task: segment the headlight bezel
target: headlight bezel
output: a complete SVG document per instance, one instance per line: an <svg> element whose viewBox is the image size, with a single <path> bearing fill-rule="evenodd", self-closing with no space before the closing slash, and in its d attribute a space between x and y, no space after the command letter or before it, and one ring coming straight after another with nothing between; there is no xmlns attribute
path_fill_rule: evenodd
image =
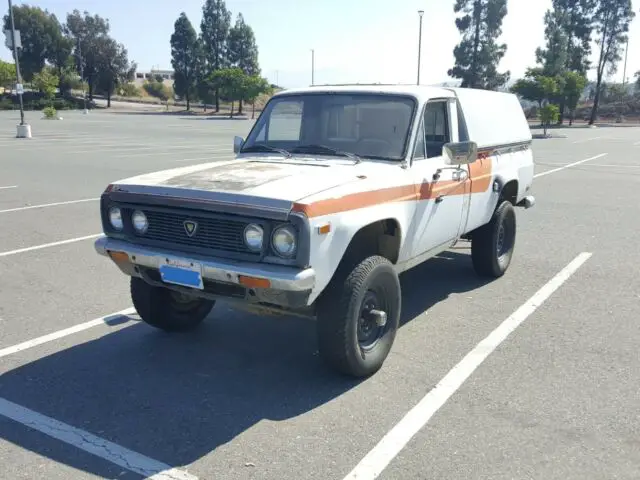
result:
<svg viewBox="0 0 640 480"><path fill-rule="evenodd" d="M287 260L294 260L297 255L299 247L299 236L298 231L293 224L289 223L285 223L283 224L279 224L274 227L271 233L270 240L270 248L273 253L280 258ZM288 254L281 252L276 246L275 240L276 236L280 231L284 231L288 232L291 236L293 240L293 247L292 251Z"/></svg>

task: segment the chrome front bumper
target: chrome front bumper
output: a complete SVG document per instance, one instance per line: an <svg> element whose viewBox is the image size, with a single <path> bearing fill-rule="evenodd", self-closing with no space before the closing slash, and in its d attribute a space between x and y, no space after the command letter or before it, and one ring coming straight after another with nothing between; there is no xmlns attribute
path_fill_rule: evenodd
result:
<svg viewBox="0 0 640 480"><path fill-rule="evenodd" d="M315 271L311 268L301 270L276 265L262 264L253 264L228 260L214 260L209 257L137 245L104 236L97 239L94 245L97 252L101 255L109 257L109 252L121 252L127 255L129 261L132 266L132 270L128 271L119 265L126 273L133 274L133 267L138 266L156 269L166 262L167 257L186 262L198 262L202 267L202 278L209 281L243 285L239 277L248 277L268 280L270 284L269 290L289 292L310 292L315 285Z"/></svg>

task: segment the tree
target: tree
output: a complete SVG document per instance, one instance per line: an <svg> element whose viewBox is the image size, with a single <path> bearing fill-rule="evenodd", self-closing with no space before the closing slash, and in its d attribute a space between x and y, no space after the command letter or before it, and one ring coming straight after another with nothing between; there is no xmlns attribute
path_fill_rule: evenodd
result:
<svg viewBox="0 0 640 480"><path fill-rule="evenodd" d="M219 91L226 99L231 101L231 110L230 117L233 117L234 103L240 100L245 96L246 88L246 81L247 77L241 69L237 67L233 67L216 70L207 78L211 89L215 91Z"/></svg>
<svg viewBox="0 0 640 480"><path fill-rule="evenodd" d="M599 0L594 18L596 29L598 35L597 42L600 50L596 67L596 86L595 97L589 122L590 126L594 123L597 115L601 92L601 88L605 73L612 74L617 70L617 65L621 58L622 46L626 43L629 26L635 15L632 6L631 0Z"/></svg>
<svg viewBox="0 0 640 480"><path fill-rule="evenodd" d="M640 71L636 72L634 76L635 76L636 80L636 91L640 91Z"/></svg>
<svg viewBox="0 0 640 480"><path fill-rule="evenodd" d="M197 90L198 75L200 58L201 58L199 40L196 32L190 21L183 11L174 24L174 32L171 37L170 41L171 45L172 65L174 72L174 82L173 86L175 94L186 99L187 110L190 110L190 101L192 97L196 96Z"/></svg>
<svg viewBox="0 0 640 480"><path fill-rule="evenodd" d="M15 68L15 64L6 62L0 60L0 88L6 88L11 86L15 82L16 78Z"/></svg>
<svg viewBox="0 0 640 480"><path fill-rule="evenodd" d="M559 108L557 105L549 103L540 109L540 116L544 130L544 136L547 136L547 131L551 123L557 122L559 115Z"/></svg>
<svg viewBox="0 0 640 480"><path fill-rule="evenodd" d="M569 71L564 74L564 84L563 95L566 100L566 106L568 107L570 115L569 125L572 125L574 120L575 110L582 94L587 84L587 77L575 71Z"/></svg>
<svg viewBox="0 0 640 480"><path fill-rule="evenodd" d="M231 18L231 13L227 10L226 5L224 0L206 0L202 8L203 14L201 24L201 30L204 52L206 58L207 70L205 76L208 77L216 71L226 67L229 65L227 49L227 42L229 33ZM219 88L215 88L215 100L216 112L219 112L220 106L219 102L220 92Z"/></svg>
<svg viewBox="0 0 640 480"><path fill-rule="evenodd" d="M43 69L47 61L56 66L65 64L70 52L69 43L63 34L62 27L54 14L40 8L27 5L13 6L14 21L16 29L20 30L22 47L18 53L22 75L25 81L30 82L34 75ZM3 29L11 29L10 17L8 14L4 16Z"/></svg>
<svg viewBox="0 0 640 480"><path fill-rule="evenodd" d="M252 104L252 119L255 119L255 102L260 95L264 94L268 94L272 92L272 88L269 82L264 78L257 75L254 75L245 77L244 88L244 94L243 99Z"/></svg>
<svg viewBox="0 0 640 480"><path fill-rule="evenodd" d="M536 50L537 61L547 76L557 77L559 83L564 82L564 74L570 70L585 76L590 66L589 56L591 52L590 44L594 11L596 4L596 0L552 0L552 8L545 13L545 31L546 45L544 49L540 48ZM559 124L563 122L565 108L567 101L561 88L557 97L552 100L560 106Z"/></svg>
<svg viewBox="0 0 640 480"><path fill-rule="evenodd" d="M228 39L228 59L231 66L240 68L247 76L259 75L260 71L258 60L258 48L255 40L255 36L251 27L245 23L242 14L238 14L235 25L230 29ZM242 99L240 99L238 113L242 114Z"/></svg>
<svg viewBox="0 0 640 480"><path fill-rule="evenodd" d="M32 81L34 87L45 96L46 99L51 103L55 96L57 88L59 84L59 79L52 70L51 68L46 67L34 75Z"/></svg>
<svg viewBox="0 0 640 480"><path fill-rule="evenodd" d="M133 80L136 67L136 63L130 63L128 57L128 53L125 47L110 37L104 36L99 38L96 44L99 53L98 62L97 87L107 95L107 108L111 107L111 97L118 86Z"/></svg>
<svg viewBox="0 0 640 480"><path fill-rule="evenodd" d="M88 83L89 99L92 100L101 65L105 62L100 58L101 54L100 48L105 45L104 38L108 36L110 28L109 22L98 15L91 15L86 11L82 13L76 9L71 13L67 15L65 30L74 42L74 55L78 72L82 72L82 79Z"/></svg>
<svg viewBox="0 0 640 480"><path fill-rule="evenodd" d="M519 80L511 87L511 91L519 95L526 100L537 102L540 109L544 102L548 102L558 93L559 89L557 78L544 75L543 69L539 68L531 68L526 70L525 78Z"/></svg>
<svg viewBox="0 0 640 480"><path fill-rule="evenodd" d="M566 30L566 12L555 9L546 11L544 19L545 25L546 49L538 48L536 51L536 58L538 63L542 66L544 74L548 76L563 75L567 64L568 42Z"/></svg>
<svg viewBox="0 0 640 480"><path fill-rule="evenodd" d="M509 80L510 72L498 73L498 66L507 49L506 44L498 44L497 40L501 33L502 22L507 13L507 0L456 0L454 7L454 13L463 15L456 18L456 26L463 36L462 40L454 49L455 63L454 67L448 71L448 75L462 80L462 87L489 89L497 89L501 87Z"/></svg>

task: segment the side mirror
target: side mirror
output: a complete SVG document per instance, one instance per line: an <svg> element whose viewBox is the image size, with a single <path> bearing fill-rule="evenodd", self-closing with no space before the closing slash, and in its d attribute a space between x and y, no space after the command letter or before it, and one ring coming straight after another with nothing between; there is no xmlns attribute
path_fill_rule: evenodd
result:
<svg viewBox="0 0 640 480"><path fill-rule="evenodd" d="M237 136L234 137L233 146L233 150L235 154L239 153L243 145L244 141L245 140L241 137Z"/></svg>
<svg viewBox="0 0 640 480"><path fill-rule="evenodd" d="M448 165L456 165L469 164L475 162L477 158L478 147L476 143L468 140L467 142L451 143L446 144L443 149L444 150L445 162Z"/></svg>

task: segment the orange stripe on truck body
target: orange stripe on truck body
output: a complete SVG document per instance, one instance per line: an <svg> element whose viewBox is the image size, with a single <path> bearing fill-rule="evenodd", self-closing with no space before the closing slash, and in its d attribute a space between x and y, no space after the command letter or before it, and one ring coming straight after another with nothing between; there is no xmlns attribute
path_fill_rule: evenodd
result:
<svg viewBox="0 0 640 480"><path fill-rule="evenodd" d="M336 198L321 200L307 204L303 203L294 203L292 211L302 213L311 218L360 209L387 203L435 199L439 196L462 195L468 192L473 193L481 193L487 191L492 184L493 172L492 151L477 154L479 159L469 165L469 177L465 182L449 181L423 182L419 184L410 184L370 191L359 192Z"/></svg>

